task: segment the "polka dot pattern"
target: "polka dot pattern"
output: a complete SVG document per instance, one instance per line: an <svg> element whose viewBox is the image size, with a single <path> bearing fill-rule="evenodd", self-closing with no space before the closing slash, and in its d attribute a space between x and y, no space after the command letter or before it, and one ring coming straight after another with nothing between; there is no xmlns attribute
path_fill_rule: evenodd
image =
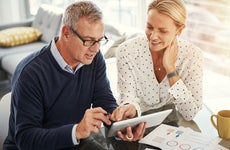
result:
<svg viewBox="0 0 230 150"><path fill-rule="evenodd" d="M154 73L152 60L150 52L148 48L148 42L145 36L141 36L127 41L120 45L118 49L117 56L118 78L118 90L119 96L118 103L122 104L125 103L132 103L139 107L138 109L142 112L152 109L161 107L166 104L173 102L177 107L178 110L186 120L192 120L202 106L202 82L203 70L202 66L203 62L203 57L202 53L199 48L181 39L178 40L178 44L179 48L178 53L176 64L175 64L179 74L180 78L171 88L166 76L159 84Z"/></svg>

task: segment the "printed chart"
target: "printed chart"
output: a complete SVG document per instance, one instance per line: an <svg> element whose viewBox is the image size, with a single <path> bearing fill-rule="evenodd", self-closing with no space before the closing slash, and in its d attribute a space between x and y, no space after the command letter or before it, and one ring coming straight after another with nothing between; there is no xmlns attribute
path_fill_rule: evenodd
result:
<svg viewBox="0 0 230 150"><path fill-rule="evenodd" d="M208 136L209 135L203 135L202 133L193 131L189 128L179 127L175 127L163 124L161 124L161 125L151 132L141 140L138 142L158 147L164 150L228 150L217 143L219 143L221 139L217 137L213 138Z"/></svg>

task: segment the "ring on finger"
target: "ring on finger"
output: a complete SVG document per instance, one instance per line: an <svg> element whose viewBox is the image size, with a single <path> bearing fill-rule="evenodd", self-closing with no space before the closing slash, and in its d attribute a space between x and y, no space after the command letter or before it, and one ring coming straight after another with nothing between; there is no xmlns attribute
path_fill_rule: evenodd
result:
<svg viewBox="0 0 230 150"><path fill-rule="evenodd" d="M100 129L99 128L97 125L94 125L94 128Z"/></svg>
<svg viewBox="0 0 230 150"><path fill-rule="evenodd" d="M128 140L132 140L133 138L133 136L129 137L127 134L126 137Z"/></svg>

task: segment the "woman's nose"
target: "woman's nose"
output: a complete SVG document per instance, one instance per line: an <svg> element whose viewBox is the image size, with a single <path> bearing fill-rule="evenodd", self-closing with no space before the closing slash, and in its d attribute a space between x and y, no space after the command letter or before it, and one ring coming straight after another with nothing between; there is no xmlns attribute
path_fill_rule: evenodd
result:
<svg viewBox="0 0 230 150"><path fill-rule="evenodd" d="M155 31L151 31L150 34L150 38L153 39L157 39L158 37L158 33Z"/></svg>

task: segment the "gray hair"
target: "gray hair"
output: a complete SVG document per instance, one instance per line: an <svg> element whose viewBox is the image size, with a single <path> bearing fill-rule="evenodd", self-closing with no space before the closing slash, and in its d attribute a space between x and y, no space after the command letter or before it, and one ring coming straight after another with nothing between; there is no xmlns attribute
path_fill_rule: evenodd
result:
<svg viewBox="0 0 230 150"><path fill-rule="evenodd" d="M96 22L102 20L103 16L102 17L102 12L98 6L92 2L90 1L80 1L73 3L66 8L63 18L62 23L65 25L73 27L77 25L78 20L82 17L87 17L90 22Z"/></svg>

